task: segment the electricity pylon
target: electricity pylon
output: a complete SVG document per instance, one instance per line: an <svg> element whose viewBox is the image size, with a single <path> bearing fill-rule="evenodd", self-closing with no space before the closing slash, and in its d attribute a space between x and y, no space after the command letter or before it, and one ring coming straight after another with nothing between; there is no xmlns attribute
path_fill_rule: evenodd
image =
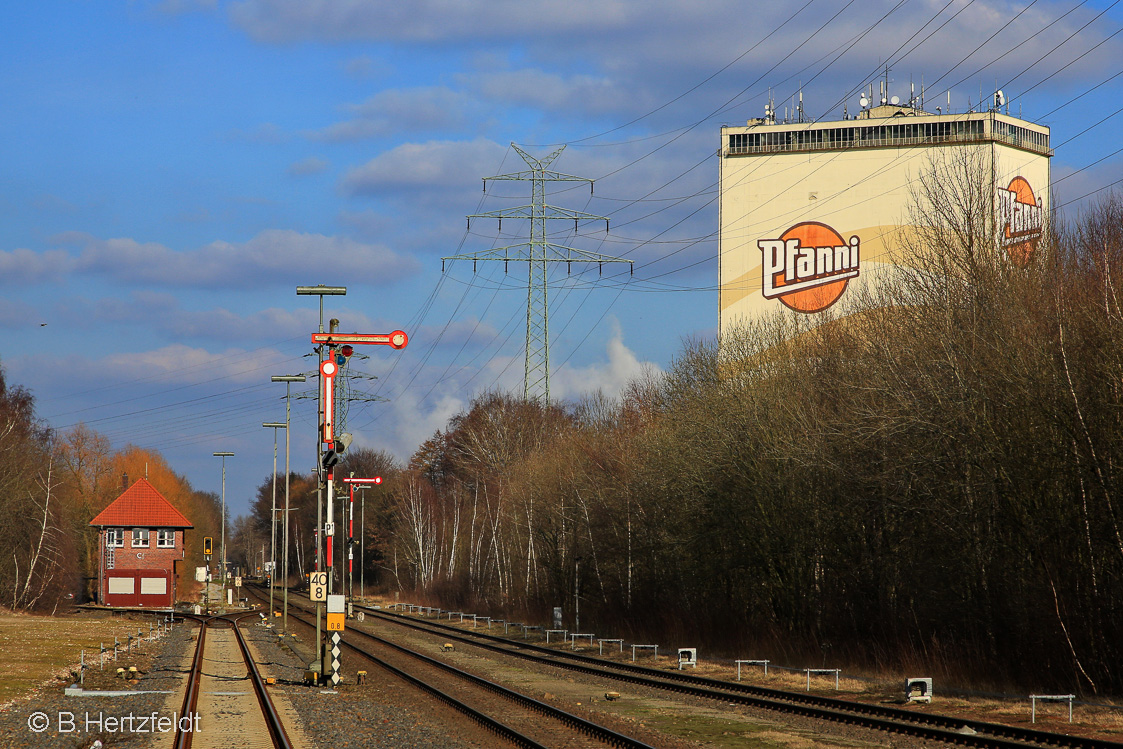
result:
<svg viewBox="0 0 1123 749"><path fill-rule="evenodd" d="M593 180L547 170L564 149L564 144L542 159L535 159L512 142L512 147L531 169L524 171L484 178L485 191L488 180L528 181L532 183L532 204L479 214L467 215L470 227L470 218L497 218L501 229L503 218L530 220L530 241L484 251L441 258L443 271L444 261L463 260L486 261L517 262L528 262L526 353L524 376L524 398L539 398L545 404L549 402L548 263L627 263L631 265L633 261L554 244L546 240L546 223L549 219L574 221L575 230L581 220L604 220L607 231L608 218L545 204L545 182L588 182L592 191Z"/></svg>

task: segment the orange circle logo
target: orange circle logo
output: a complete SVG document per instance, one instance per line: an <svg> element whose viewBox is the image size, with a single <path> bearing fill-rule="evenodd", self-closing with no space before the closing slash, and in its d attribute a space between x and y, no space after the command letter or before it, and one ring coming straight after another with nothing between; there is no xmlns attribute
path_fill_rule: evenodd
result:
<svg viewBox="0 0 1123 749"><path fill-rule="evenodd" d="M832 228L820 222L804 222L792 226L776 239L757 240L762 253L762 295L768 299L776 299L792 310L804 313L820 312L837 302L847 288L850 279L858 277L860 270L860 239L855 235L846 240Z"/></svg>
<svg viewBox="0 0 1123 749"><path fill-rule="evenodd" d="M1032 188L1025 178L1017 175L1006 189L999 188L998 195L999 224L1001 228L1000 244L1004 247L1013 262L1023 266L1028 262L1043 232L1044 214L1041 200L1036 197Z"/></svg>

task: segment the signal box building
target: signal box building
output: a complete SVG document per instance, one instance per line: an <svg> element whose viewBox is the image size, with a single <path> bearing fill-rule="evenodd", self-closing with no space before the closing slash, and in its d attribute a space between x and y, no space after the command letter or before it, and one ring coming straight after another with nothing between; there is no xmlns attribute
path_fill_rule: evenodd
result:
<svg viewBox="0 0 1123 749"><path fill-rule="evenodd" d="M98 580L98 603L115 607L138 607L171 608L176 598L177 567L185 558L185 531L194 526L145 479L139 479L92 520L89 525L99 527L99 547L101 551Z"/></svg>
<svg viewBox="0 0 1123 749"><path fill-rule="evenodd" d="M743 126L726 126L721 129L719 246L720 328L723 334L733 327L786 309L815 318L838 303L831 312L846 313L847 291L865 283L875 283L892 266L910 266L910 259L900 248L899 238L906 235L917 184L934 166L968 154L980 167L980 178L988 181L993 200L993 224L999 232L999 244L1014 257L1040 236L1048 206L1051 152L1048 128L1001 113L1001 91L990 110L956 114L925 112L922 104L869 106L866 98L858 115L838 121L776 123L773 111Z"/></svg>

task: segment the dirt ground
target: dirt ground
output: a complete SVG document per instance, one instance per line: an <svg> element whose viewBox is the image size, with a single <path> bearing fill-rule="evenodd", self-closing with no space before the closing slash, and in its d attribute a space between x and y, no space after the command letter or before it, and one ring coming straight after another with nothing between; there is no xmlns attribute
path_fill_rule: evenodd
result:
<svg viewBox="0 0 1123 749"><path fill-rule="evenodd" d="M612 682L594 686L564 673L551 677L519 664L498 665L481 655L458 649L453 659L470 661L478 671L491 672L509 685L578 712L612 715L619 726L638 725L695 746L694 742L727 749L744 747L879 746L881 742L843 733L822 734L817 730L753 717L727 707L687 703L669 695L640 693ZM148 635L153 615L117 615L104 611L86 611L53 618L0 613L0 701L0 710L14 700L76 681L81 650L86 650L86 687L114 688L116 667L135 665L144 673L149 657L144 646L130 654L126 649L129 636ZM1073 724L1067 722L1067 704L1038 704L1036 728L1112 741L1123 741L1123 710L1076 704ZM911 708L921 711L1030 727L1029 700L997 700L953 697L938 691L935 704ZM833 676L812 675L810 691L824 695L883 704L901 702L897 681L849 678L844 674L836 692ZM760 667L743 667L744 682L785 690L805 691L807 675L770 667L767 678ZM736 667L730 663L701 660L695 673L715 679L735 679ZM658 668L675 669L674 659L661 654L658 659L637 653L637 663ZM606 701L603 693L612 688L622 693L620 700ZM631 661L630 649L612 654L612 660ZM108 645L104 670L99 666L100 645ZM116 664L111 660L114 637L121 643ZM597 648L581 647L582 652L595 655Z"/></svg>
<svg viewBox="0 0 1123 749"><path fill-rule="evenodd" d="M154 617L150 615L117 615L101 611L84 612L53 617L0 613L0 666L0 708L18 697L25 697L45 685L76 681L83 649L87 670L87 678L97 678L93 672L101 672L99 657L101 645L107 646L105 670L115 674L116 667L130 665L128 649L130 635L135 642L139 631L147 639ZM113 662L114 637L120 642L117 664Z"/></svg>
<svg viewBox="0 0 1123 749"><path fill-rule="evenodd" d="M876 678L866 674L841 675L836 691L834 674L811 674L809 691L807 673L770 664L767 677L760 666L742 666L742 680L748 684L769 688L905 708L919 712L959 717L1123 743L1123 709L1108 699L1096 700L1097 705L1075 702L1072 723L1068 721L1068 703L1037 702L1035 722L1031 722L1030 698L995 699L983 697L962 697L939 691L941 684L934 684L935 699L932 704L904 705L904 679ZM514 687L558 697L571 705L595 706L677 737L718 747L773 745L801 745L809 739L790 725L780 729L766 721L748 720L732 711L683 704L676 698L634 694L625 686L606 686L622 693L622 700L605 702L602 695L569 678L570 685L545 680L528 668L507 667L501 677ZM726 661L709 661L700 656L697 667L686 671L712 679L736 681L737 665ZM636 653L636 665L676 671L677 659L660 648L658 659L648 650ZM630 646L619 652L615 645L604 645L604 659L631 663L632 657ZM471 633L474 628L469 620L461 624L453 620L450 624ZM579 645L578 650L588 655L598 656L598 648ZM371 598L370 603L386 607L395 601ZM568 650L571 646L550 643L549 647ZM812 739L811 744L823 743L823 736ZM501 626L489 633L503 635ZM962 690L970 690L970 685L959 685ZM849 745L861 746L861 739ZM545 645L539 638L534 644ZM481 625L477 631L488 631Z"/></svg>

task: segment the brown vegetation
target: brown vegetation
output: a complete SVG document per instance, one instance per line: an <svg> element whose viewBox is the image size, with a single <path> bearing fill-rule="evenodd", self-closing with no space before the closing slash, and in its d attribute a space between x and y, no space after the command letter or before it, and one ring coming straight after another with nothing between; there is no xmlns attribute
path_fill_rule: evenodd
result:
<svg viewBox="0 0 1123 749"><path fill-rule="evenodd" d="M82 424L61 432L48 428L35 417L33 397L22 387L8 387L0 370L0 549L0 605L13 609L51 612L89 600L94 590L102 550L98 547L97 530L88 523L134 480L144 476L196 526L188 534L185 560L179 582L179 594L188 596L193 588L193 567L202 564L202 536L217 535L221 523L214 496L194 491L185 478L174 474L159 454L132 446L113 452L107 439Z"/></svg>
<svg viewBox="0 0 1123 749"><path fill-rule="evenodd" d="M1115 695L1123 688L1123 507L1118 500L1123 463L1123 323L1116 286L1123 268L1123 201L1109 197L1072 226L1049 229L1031 258L1013 263L996 251L985 201L968 188L927 192L918 202L923 230L908 238L924 261L921 270L886 279L851 318L813 327L793 314L732 334L720 343L689 343L661 379L636 384L617 403L594 399L564 412L495 393L483 396L425 444L390 488L392 530L383 553L391 585L457 606L545 617L553 606L563 605L571 628L578 593L582 629L759 654L793 665L918 669L939 678Z"/></svg>

